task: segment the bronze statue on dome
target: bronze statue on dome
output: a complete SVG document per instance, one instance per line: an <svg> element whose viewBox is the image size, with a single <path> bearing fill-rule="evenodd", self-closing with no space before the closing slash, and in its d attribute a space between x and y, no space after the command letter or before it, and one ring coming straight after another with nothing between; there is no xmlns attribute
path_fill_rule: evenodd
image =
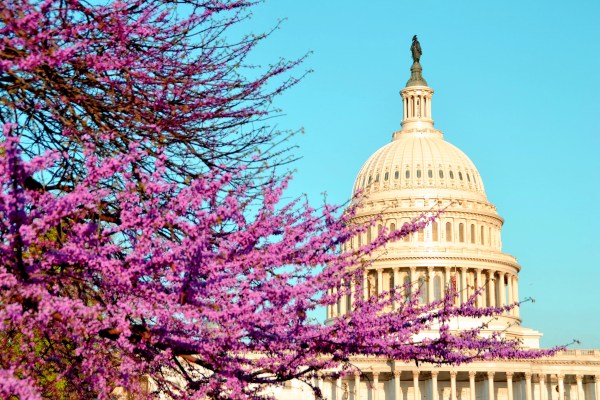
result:
<svg viewBox="0 0 600 400"><path fill-rule="evenodd" d="M414 35L412 41L411 50L412 56L414 63L419 63L422 52L420 44L417 38L417 35Z"/></svg>

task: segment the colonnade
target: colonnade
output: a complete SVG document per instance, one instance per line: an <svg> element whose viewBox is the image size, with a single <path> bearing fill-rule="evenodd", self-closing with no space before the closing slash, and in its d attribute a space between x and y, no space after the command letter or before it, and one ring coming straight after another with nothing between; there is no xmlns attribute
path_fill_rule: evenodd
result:
<svg viewBox="0 0 600 400"><path fill-rule="evenodd" d="M522 371L501 371L451 370L436 369L427 371L413 370L406 371L396 370L384 373L375 371L366 373L357 372L349 376L335 378L320 374L316 382L327 400L600 400L600 372L594 374L576 373L554 373Z"/></svg>
<svg viewBox="0 0 600 400"><path fill-rule="evenodd" d="M391 290L407 290L406 297L416 290L420 290L420 298L423 303L429 303L442 298L450 288L454 287L458 294L457 302L461 303L465 302L480 288L484 288L476 298L476 307L501 307L519 301L518 284L518 277L516 273L476 267L477 268L460 267L446 267L399 267L389 268L381 267L366 269L363 275L363 281L358 284L353 281L348 283L341 282L340 289L336 288L330 289L330 294L335 294L343 287L349 294L340 297L337 304L328 305L327 314L328 318L333 318L350 312L358 291L362 286L362 295L365 300L371 296L378 295ZM515 317L519 317L519 310L517 306L506 314ZM394 304L394 309L398 308L398 304Z"/></svg>

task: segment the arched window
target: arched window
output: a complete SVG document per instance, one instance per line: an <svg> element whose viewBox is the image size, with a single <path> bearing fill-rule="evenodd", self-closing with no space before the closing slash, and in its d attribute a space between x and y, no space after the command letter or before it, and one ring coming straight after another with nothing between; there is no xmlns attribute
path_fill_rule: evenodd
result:
<svg viewBox="0 0 600 400"><path fill-rule="evenodd" d="M432 178L433 176L433 172L430 168L428 171L428 178Z"/></svg>
<svg viewBox="0 0 600 400"><path fill-rule="evenodd" d="M462 182L463 179L462 172L460 171L458 172L459 178Z"/></svg>
<svg viewBox="0 0 600 400"><path fill-rule="evenodd" d="M369 176L368 180L368 184L371 184L372 180L372 176Z"/></svg>
<svg viewBox="0 0 600 400"><path fill-rule="evenodd" d="M433 284L434 286L434 291L433 296L434 294L434 300L441 300L442 296L442 287L441 278L439 275L435 275Z"/></svg>
<svg viewBox="0 0 600 400"><path fill-rule="evenodd" d="M410 178L410 172L411 171L407 170L405 172L405 178L408 179Z"/></svg>
<svg viewBox="0 0 600 400"><path fill-rule="evenodd" d="M392 233L396 230L396 226L395 223L391 223L390 226L390 233Z"/></svg>
<svg viewBox="0 0 600 400"><path fill-rule="evenodd" d="M405 236L404 236L403 240L406 242L410 241L410 234L409 234ZM403 221L403 227L404 225L406 222L407 221Z"/></svg>
<svg viewBox="0 0 600 400"><path fill-rule="evenodd" d="M417 178L421 178L421 170L419 169L417 169L416 174Z"/></svg>
<svg viewBox="0 0 600 400"><path fill-rule="evenodd" d="M397 169L394 174L394 178L397 179L399 178L399 172Z"/></svg>
<svg viewBox="0 0 600 400"><path fill-rule="evenodd" d="M442 171L440 168L439 173L439 177L443 179L444 177L443 169Z"/></svg>
<svg viewBox="0 0 600 400"><path fill-rule="evenodd" d="M380 223L377 228L377 232L378 236L381 235L382 230L382 226Z"/></svg>
<svg viewBox="0 0 600 400"><path fill-rule="evenodd" d="M367 230L367 244L370 244L372 240L371 233L371 227L368 227Z"/></svg>
<svg viewBox="0 0 600 400"><path fill-rule="evenodd" d="M487 245L491 245L491 241L492 231L490 226L488 229Z"/></svg>
<svg viewBox="0 0 600 400"><path fill-rule="evenodd" d="M423 242L424 240L424 229L420 229L418 232L418 240L419 242Z"/></svg>
<svg viewBox="0 0 600 400"><path fill-rule="evenodd" d="M459 240L462 244L463 243L465 242L465 238L464 225L465 224L461 223L459 225Z"/></svg>
<svg viewBox="0 0 600 400"><path fill-rule="evenodd" d="M447 242L451 242L452 240L452 226L451 222L446 222L446 240Z"/></svg>
<svg viewBox="0 0 600 400"><path fill-rule="evenodd" d="M439 240L438 223L439 222L435 221L432 224L432 240L437 242Z"/></svg>
<svg viewBox="0 0 600 400"><path fill-rule="evenodd" d="M357 239L358 237L358 247L361 247L362 245L362 235L363 234L359 233Z"/></svg>
<svg viewBox="0 0 600 400"><path fill-rule="evenodd" d="M470 240L472 244L475 244L476 239L475 238L475 226L476 225L472 224L470 226Z"/></svg>
<svg viewBox="0 0 600 400"><path fill-rule="evenodd" d="M384 176L384 180L387 181L389 177L389 173L387 172L385 172Z"/></svg>
<svg viewBox="0 0 600 400"><path fill-rule="evenodd" d="M480 240L482 245L484 245L484 237L485 239L484 231L484 226L481 226L480 229Z"/></svg>
<svg viewBox="0 0 600 400"><path fill-rule="evenodd" d="M454 175L452 169L451 171L450 169L449 174L450 179L454 179Z"/></svg>

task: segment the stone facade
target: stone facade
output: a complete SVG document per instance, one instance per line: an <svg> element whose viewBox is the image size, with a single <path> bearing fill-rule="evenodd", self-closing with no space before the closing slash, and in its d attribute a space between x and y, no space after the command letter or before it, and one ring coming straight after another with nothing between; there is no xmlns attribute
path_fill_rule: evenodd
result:
<svg viewBox="0 0 600 400"><path fill-rule="evenodd" d="M354 222L358 224L367 222L374 216L380 216L381 223L352 241L351 246L356 247L371 241L383 227L393 231L422 213L430 213L441 208L446 209L438 220L422 231L390 245L374 257L374 262L364 273L364 297L410 283L412 290L419 288L422 303L440 299L451 283L460 293L458 301L464 301L479 287L485 288L478 300L478 306L500 306L519 301L519 265L514 257L502 252L501 230L503 222L494 205L488 201L480 174L470 159L456 147L444 140L443 133L435 128L432 116L432 89L422 80L411 80L401 92L404 115L400 130L392 134L392 141L373 154L364 164L355 181L354 192L362 191L361 207ZM326 372L314 382L321 388L327 399L336 400L600 400L600 350L567 350L552 358L529 360L479 362L458 366L413 365L382 359L358 357L351 360L362 372L333 380ZM522 326L517 307L491 323L484 332L499 331L509 338L521 340L525 348L539 348L540 332ZM298 382L291 382L286 387L275 390L278 399L314 399L312 390ZM328 320L352 311L352 298L348 296L326 310ZM469 328L481 321L458 320L454 329Z"/></svg>

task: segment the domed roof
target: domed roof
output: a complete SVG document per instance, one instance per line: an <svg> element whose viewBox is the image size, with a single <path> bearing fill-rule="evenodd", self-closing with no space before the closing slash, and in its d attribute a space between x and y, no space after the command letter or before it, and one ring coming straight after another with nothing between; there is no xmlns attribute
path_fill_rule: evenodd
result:
<svg viewBox="0 0 600 400"><path fill-rule="evenodd" d="M415 189L419 191L426 189L444 189L454 192L458 191L472 198L486 199L485 191L481 177L473 163L461 150L443 139L441 131L427 129L423 130L416 129L410 132L400 131L395 134L395 140L379 149L365 162L358 175L354 185L354 192L361 190L367 193ZM396 198L399 193L393 193Z"/></svg>

